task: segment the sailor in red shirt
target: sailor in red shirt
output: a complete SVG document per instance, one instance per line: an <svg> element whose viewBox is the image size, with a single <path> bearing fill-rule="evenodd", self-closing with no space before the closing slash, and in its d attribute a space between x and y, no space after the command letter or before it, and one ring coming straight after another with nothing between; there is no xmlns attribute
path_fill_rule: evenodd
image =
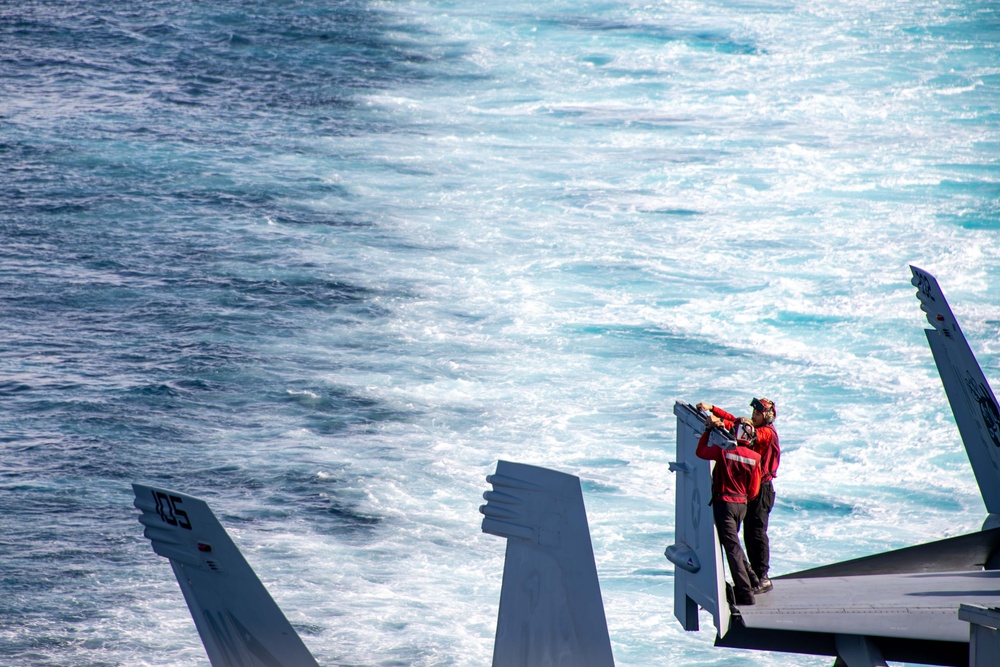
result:
<svg viewBox="0 0 1000 667"><path fill-rule="evenodd" d="M760 455L750 448L754 437L754 429L749 419L737 420L731 432L736 446L728 447L709 444L709 437L714 425L710 417L706 422L706 428L697 445L696 454L699 458L714 461L712 505L716 528L734 581L735 603L739 605L754 605L754 597L745 554L739 539L739 529L747 510L747 501L759 493L761 474Z"/></svg>
<svg viewBox="0 0 1000 667"><path fill-rule="evenodd" d="M753 398L750 404L753 410L752 423L756 430L756 442L755 449L761 456L762 480L760 494L748 503L747 512L744 524L744 539L751 569L750 575L755 594L764 593L774 588L768 576L770 551L767 532L770 514L775 502L775 493L772 481L776 476L780 460L780 449L778 436L773 424L776 414L774 402L766 398ZM707 411L720 420L723 428L731 428L737 418L725 410L707 403L699 403L696 408Z"/></svg>

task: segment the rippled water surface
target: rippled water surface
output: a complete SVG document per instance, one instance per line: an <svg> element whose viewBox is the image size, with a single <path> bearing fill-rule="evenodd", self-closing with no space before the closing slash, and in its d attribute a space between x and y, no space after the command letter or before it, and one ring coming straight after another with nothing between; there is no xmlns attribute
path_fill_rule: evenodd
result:
<svg viewBox="0 0 1000 667"><path fill-rule="evenodd" d="M504 544L478 530L484 479L500 457L557 468L582 477L617 665L829 665L830 659L714 650L712 632L684 633L673 616L673 571L661 554L673 536L673 401L710 401L741 413L753 394L777 401L783 454L772 524L774 573L976 530L986 516L926 344L907 264L936 273L989 377L1000 382L1000 171L1000 14L990 2L507 2L95 2L0 3L0 424L0 663L29 666L208 665L168 563L152 554L130 502L133 479L206 497L323 665L484 665L490 662Z"/></svg>

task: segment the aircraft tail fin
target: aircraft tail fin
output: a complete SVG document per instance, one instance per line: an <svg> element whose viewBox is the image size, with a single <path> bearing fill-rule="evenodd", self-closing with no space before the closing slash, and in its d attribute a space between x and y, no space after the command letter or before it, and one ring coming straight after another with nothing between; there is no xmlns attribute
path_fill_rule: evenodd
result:
<svg viewBox="0 0 1000 667"><path fill-rule="evenodd" d="M677 461L670 464L671 471L677 473L675 521L675 544L668 546L664 554L675 566L674 600L676 617L687 631L698 631L698 605L712 614L719 638L725 636L730 626L730 609L725 596L725 578L721 548L708 502L712 499L711 463L695 456L697 442L704 429L703 417L689 404L677 401L673 412L677 417Z"/></svg>
<svg viewBox="0 0 1000 667"><path fill-rule="evenodd" d="M962 439L988 512L1000 521L1000 408L992 390L935 278L924 270L911 266L913 276L912 283L918 290L917 296L932 328L925 331Z"/></svg>
<svg viewBox="0 0 1000 667"><path fill-rule="evenodd" d="M486 478L494 489L483 494L488 503L479 509L484 515L482 531L507 539L506 552L492 667L517 667L541 665L574 665L580 667L612 667L614 662L579 477L543 468L499 460L496 473Z"/></svg>
<svg viewBox="0 0 1000 667"><path fill-rule="evenodd" d="M213 667L318 667L315 660L206 503L200 499L176 492L133 483L135 505L142 513L138 520L145 526L144 535L151 540L154 552L169 559Z"/></svg>

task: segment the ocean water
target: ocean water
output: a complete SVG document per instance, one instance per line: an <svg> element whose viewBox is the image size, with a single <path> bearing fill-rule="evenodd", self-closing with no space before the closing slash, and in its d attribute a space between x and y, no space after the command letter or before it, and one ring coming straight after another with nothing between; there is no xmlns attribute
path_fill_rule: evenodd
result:
<svg viewBox="0 0 1000 667"><path fill-rule="evenodd" d="M255 0L123 3L30 0L0 4L0 663L15 666L181 666L209 664L169 567L144 540L128 483L138 479L206 497L322 665L489 665L505 544L479 531L484 478L501 458L557 468L581 476L617 665L830 665L833 659L715 649L707 615L700 633L685 633L672 616L673 571L661 553L673 536L674 401L708 401L742 413L753 394L776 400L783 454L771 531L773 574L975 530L986 515L922 332L925 322L909 280L911 262L936 274L989 378L1000 383L1000 10L992 1L744 0L491 2Z"/></svg>

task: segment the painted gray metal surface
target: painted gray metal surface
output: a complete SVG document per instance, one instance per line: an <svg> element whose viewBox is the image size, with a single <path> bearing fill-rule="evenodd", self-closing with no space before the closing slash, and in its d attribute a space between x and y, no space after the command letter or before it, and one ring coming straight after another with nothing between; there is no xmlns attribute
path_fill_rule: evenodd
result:
<svg viewBox="0 0 1000 667"><path fill-rule="evenodd" d="M958 608L962 603L992 606L1000 605L1000 571L880 575L800 579L788 578L775 581L774 591L757 597L755 606L740 608L743 623L750 629L761 628L881 637L915 638L947 642L968 642L970 626L958 618Z"/></svg>
<svg viewBox="0 0 1000 667"><path fill-rule="evenodd" d="M674 597L675 615L687 631L698 630L698 606L704 608L711 614L719 636L723 636L729 631L730 611L725 601L725 578L722 552L709 503L712 497L711 482L712 462L698 458L695 454L697 442L704 430L704 420L688 403L676 402L673 410L677 418L677 461L670 463L670 468L675 474L675 494L677 511L675 517L675 542L666 548L665 555L675 566Z"/></svg>
<svg viewBox="0 0 1000 667"><path fill-rule="evenodd" d="M970 652L969 667L995 667L1000 664L1000 609L968 604L963 604L959 610L959 615L962 620L968 622L970 626Z"/></svg>
<svg viewBox="0 0 1000 667"><path fill-rule="evenodd" d="M139 520L145 527L144 535L151 540L154 552L169 560L213 667L318 667L313 657L206 503L202 500L179 492L133 484L135 496L134 504L142 513Z"/></svg>
<svg viewBox="0 0 1000 667"><path fill-rule="evenodd" d="M835 639L835 645L838 657L835 667L841 662L847 667L888 667L879 647L868 637L856 635L837 635Z"/></svg>
<svg viewBox="0 0 1000 667"><path fill-rule="evenodd" d="M484 515L482 531L508 539L493 657L493 667L528 667L552 665L571 665L581 667L610 667L614 664L588 524L579 479L572 475L530 465L499 461L496 473L486 478L494 489L483 494L488 503L479 509Z"/></svg>
<svg viewBox="0 0 1000 667"><path fill-rule="evenodd" d="M992 514L1000 514L1000 406L935 278L921 269L910 266L913 275L912 284L918 289L917 296L932 328L925 332L959 430L988 512Z"/></svg>
<svg viewBox="0 0 1000 667"><path fill-rule="evenodd" d="M774 590L757 596L755 606L732 607L731 632L719 631L717 645L837 656L837 665L871 667L888 659L946 665L1000 665L997 627L974 626L970 643L970 618L959 618L960 605L996 610L1000 607L1000 475L1000 407L933 275L911 266L919 303L933 328L925 332L989 515L979 532L773 578ZM685 580L705 572L705 567L692 573L688 562L711 560L703 548L693 548L691 526L705 510L700 498L688 488L681 492L682 481L699 480L689 463L680 459L701 419L688 404L676 403L678 448L677 541L666 553L676 567L675 612L685 629L697 629L690 606L693 598L712 615L727 613L724 598L707 595L692 598ZM964 647L973 651L978 638L980 657L970 658ZM713 574L721 581L725 574L720 565Z"/></svg>
<svg viewBox="0 0 1000 667"><path fill-rule="evenodd" d="M981 571L992 556L1000 550L1000 527L937 541L809 569L789 575L797 578L840 577L862 575L957 571ZM775 582L784 577L774 577Z"/></svg>

